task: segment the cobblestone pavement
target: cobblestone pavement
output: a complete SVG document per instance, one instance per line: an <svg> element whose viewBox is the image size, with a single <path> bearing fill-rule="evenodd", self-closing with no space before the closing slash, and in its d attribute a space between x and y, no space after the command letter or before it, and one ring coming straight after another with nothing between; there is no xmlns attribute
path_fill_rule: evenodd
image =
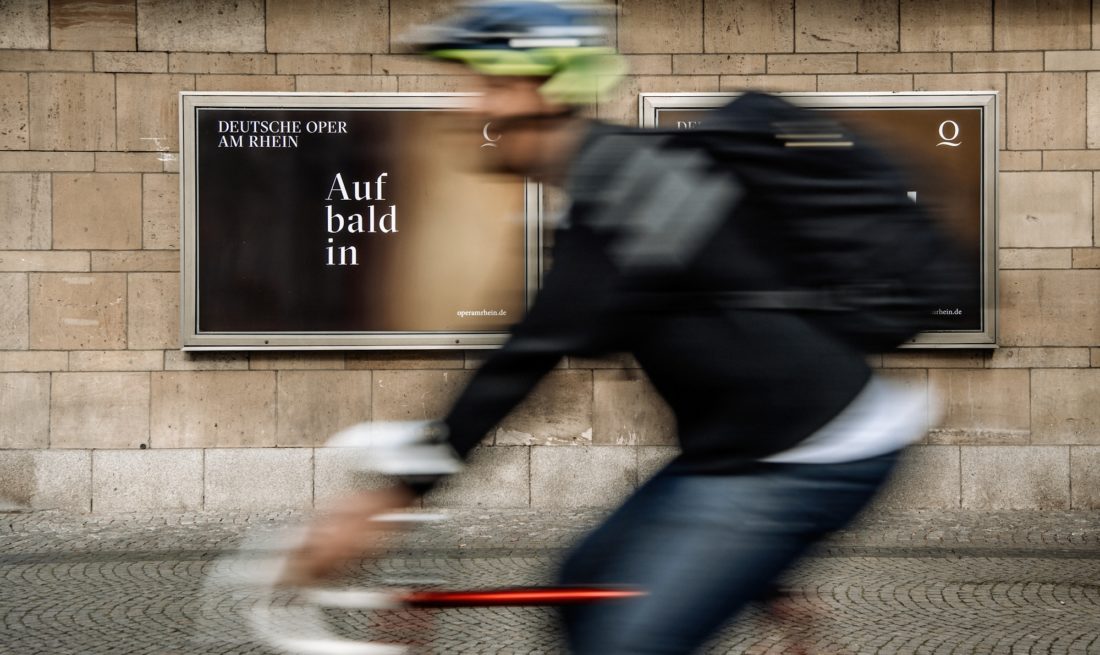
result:
<svg viewBox="0 0 1100 655"><path fill-rule="evenodd" d="M1100 653L1100 512L899 512L876 514L829 542L790 576L791 597L780 618L754 608L724 630L706 652L762 655L794 652L793 639L808 645L810 653L841 654ZM244 534L265 534L301 518L299 514L181 514L157 516L0 515L0 654L219 654L272 652L250 639L243 617L256 600L219 585ZM549 513L529 510L453 511L450 522L408 534L387 557L358 571L360 579L413 585L431 577L460 587L546 583L563 549L600 516L596 511ZM561 653L553 611L539 608L494 608L375 612L329 611L331 622L342 634L415 644L430 632L433 642L417 652L492 654Z"/></svg>

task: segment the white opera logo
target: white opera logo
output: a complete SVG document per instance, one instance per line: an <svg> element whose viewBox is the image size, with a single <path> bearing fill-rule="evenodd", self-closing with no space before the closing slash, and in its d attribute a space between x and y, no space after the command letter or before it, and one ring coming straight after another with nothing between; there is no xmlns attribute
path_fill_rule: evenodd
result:
<svg viewBox="0 0 1100 655"><path fill-rule="evenodd" d="M963 145L958 140L961 130L959 124L953 120L946 120L941 122L938 129L938 133L941 140L936 147L942 146L957 147Z"/></svg>
<svg viewBox="0 0 1100 655"><path fill-rule="evenodd" d="M498 147L496 142L503 137L499 134L494 137L490 136L489 129L491 121L485 124L483 128L483 135L485 142L480 145L480 148L494 148Z"/></svg>

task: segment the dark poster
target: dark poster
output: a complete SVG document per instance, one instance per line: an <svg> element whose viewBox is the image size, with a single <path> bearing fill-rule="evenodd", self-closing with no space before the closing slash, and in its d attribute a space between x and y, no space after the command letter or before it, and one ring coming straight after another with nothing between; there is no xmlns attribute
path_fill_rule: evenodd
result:
<svg viewBox="0 0 1100 655"><path fill-rule="evenodd" d="M490 180L477 171L477 157L484 140L480 126L465 125L454 112L347 108L270 108L196 107L195 112L196 333L232 333L503 332L523 314L526 305L527 235L524 182L517 179Z"/></svg>
<svg viewBox="0 0 1100 655"><path fill-rule="evenodd" d="M977 276L974 295L957 306L938 308L936 313L950 324L950 331L981 331L985 329L981 277L983 273L983 136L982 109L970 107L921 108L831 108L825 109L847 127L892 155L895 163L905 169L911 182L910 197L931 210L957 239L972 262L969 268ZM706 110L661 108L656 111L657 126L690 129L706 119Z"/></svg>

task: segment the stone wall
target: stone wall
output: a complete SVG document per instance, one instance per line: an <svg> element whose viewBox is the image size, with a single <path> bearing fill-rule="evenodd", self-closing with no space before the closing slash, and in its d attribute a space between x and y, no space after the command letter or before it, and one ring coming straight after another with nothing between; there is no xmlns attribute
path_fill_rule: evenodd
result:
<svg viewBox="0 0 1100 655"><path fill-rule="evenodd" d="M436 417L482 358L478 352L187 355L178 351L178 90L460 91L467 80L445 66L389 52L392 36L447 9L436 0L97 0L0 0L0 450L0 490L26 508L90 511L307 506L329 495L347 478L338 457L313 447L336 427L359 420ZM784 91L996 90L1001 93L1001 348L995 351L903 352L874 360L889 375L921 388L935 384L946 396L946 420L919 446L886 503L903 507L1022 508L1100 507L1100 189L1100 0L624 0L615 22L619 47L629 58L633 73L597 110L607 120L634 122L639 91L725 91L753 87ZM609 503L631 489L673 452L670 418L629 358L563 361L531 399L486 440L469 475L437 491L433 503L561 507Z"/></svg>

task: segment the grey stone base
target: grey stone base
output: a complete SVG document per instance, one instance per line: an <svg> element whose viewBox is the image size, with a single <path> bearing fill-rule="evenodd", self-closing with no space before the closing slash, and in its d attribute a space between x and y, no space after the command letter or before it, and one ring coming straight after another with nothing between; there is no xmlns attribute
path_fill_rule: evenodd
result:
<svg viewBox="0 0 1100 655"><path fill-rule="evenodd" d="M318 448L222 448L216 449L88 450L0 450L0 510L59 510L84 513L136 512L154 510L268 510L301 509L322 505L343 490L381 484L383 480L352 473L339 450ZM980 446L924 445L910 448L893 481L878 501L886 509L1090 509L1098 506L1100 478L1096 473L1099 449L1091 447L1048 446ZM543 508L611 507L620 501L676 454L675 448L658 446L494 446L475 449L465 473L445 482L425 498L425 505L442 507Z"/></svg>

